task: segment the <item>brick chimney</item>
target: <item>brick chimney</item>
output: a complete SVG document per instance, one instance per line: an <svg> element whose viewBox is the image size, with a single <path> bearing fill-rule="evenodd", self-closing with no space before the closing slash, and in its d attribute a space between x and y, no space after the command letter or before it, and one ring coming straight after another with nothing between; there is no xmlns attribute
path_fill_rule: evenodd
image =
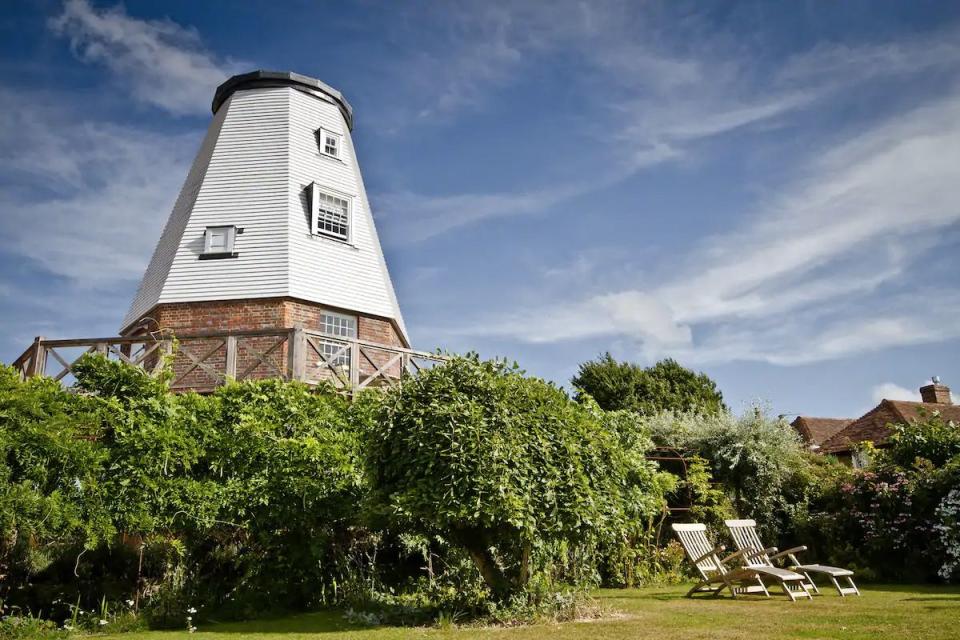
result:
<svg viewBox="0 0 960 640"><path fill-rule="evenodd" d="M929 403L952 405L952 401L950 388L940 383L939 377L934 376L931 383L920 388L922 402Z"/></svg>

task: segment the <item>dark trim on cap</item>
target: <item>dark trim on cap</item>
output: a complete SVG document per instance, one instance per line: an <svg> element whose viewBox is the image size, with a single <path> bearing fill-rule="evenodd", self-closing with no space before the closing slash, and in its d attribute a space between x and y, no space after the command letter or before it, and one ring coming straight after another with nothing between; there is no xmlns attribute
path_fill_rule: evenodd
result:
<svg viewBox="0 0 960 640"><path fill-rule="evenodd" d="M233 76L220 85L216 90L212 105L214 115L220 107L235 91L254 88L288 86L305 88L323 93L331 98L338 106L350 130L353 131L353 112L352 107L341 92L317 79L292 72L284 72L259 70L251 72Z"/></svg>

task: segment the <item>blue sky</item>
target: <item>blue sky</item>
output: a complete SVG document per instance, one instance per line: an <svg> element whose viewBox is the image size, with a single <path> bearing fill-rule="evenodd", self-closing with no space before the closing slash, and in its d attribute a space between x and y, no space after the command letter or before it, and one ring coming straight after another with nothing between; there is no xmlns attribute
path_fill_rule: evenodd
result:
<svg viewBox="0 0 960 640"><path fill-rule="evenodd" d="M753 3L523 2L508 3L114 2L4 2L0 20L0 360L12 361L36 335L71 337L115 334L210 118L212 91L229 75L258 68L295 71L320 78L344 92L356 110L355 144L402 309L416 346L508 356L532 372L566 385L579 363L604 351L645 364L670 356L715 378L734 410L762 400L776 413L857 416L882 397L907 398L933 373L960 387L960 4L936 2Z"/></svg>

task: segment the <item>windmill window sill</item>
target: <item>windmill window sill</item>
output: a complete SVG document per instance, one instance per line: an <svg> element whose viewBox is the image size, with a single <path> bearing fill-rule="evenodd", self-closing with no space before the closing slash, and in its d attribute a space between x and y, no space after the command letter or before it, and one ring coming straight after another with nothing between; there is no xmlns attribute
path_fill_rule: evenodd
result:
<svg viewBox="0 0 960 640"><path fill-rule="evenodd" d="M346 164L342 158L338 156L333 155L323 152L318 152L319 157L328 159L339 163L344 165Z"/></svg>
<svg viewBox="0 0 960 640"><path fill-rule="evenodd" d="M354 250L359 250L356 244L348 240L325 234L313 233L308 237L330 242L350 248Z"/></svg>
<svg viewBox="0 0 960 640"><path fill-rule="evenodd" d="M223 252L219 253L208 253L200 254L198 257L199 260L209 260L228 259L237 258L240 254L237 252Z"/></svg>

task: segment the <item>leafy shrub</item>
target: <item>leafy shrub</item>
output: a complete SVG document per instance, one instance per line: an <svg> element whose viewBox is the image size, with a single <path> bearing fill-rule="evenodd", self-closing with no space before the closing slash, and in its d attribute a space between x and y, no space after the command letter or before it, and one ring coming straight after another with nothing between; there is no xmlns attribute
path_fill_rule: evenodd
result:
<svg viewBox="0 0 960 640"><path fill-rule="evenodd" d="M166 375L154 379L135 368L90 354L76 364L77 389L68 392L49 378L22 379L10 368L0 368L0 569L6 576L0 595L20 612L42 611L61 628L116 631L148 621L152 627L191 628L208 618L251 617L275 610L345 604L362 616L401 622L462 621L478 616L500 622L589 615L597 607L583 596L583 587L599 584L637 584L676 577L679 557L676 545L660 546L666 494L677 490L676 479L645 459L652 445L649 427L632 411L604 411L587 397L575 403L562 390L499 362L485 362L474 356L453 359L394 390L359 393L352 402L332 390L273 380L227 384L208 396L169 393ZM26 619L9 623L6 633L35 624Z"/></svg>
<svg viewBox="0 0 960 640"><path fill-rule="evenodd" d="M595 580L595 574L577 569L590 566L591 562L577 562L574 571L563 571L564 561L572 555L594 554L598 544L625 538L631 522L648 515L649 509L659 509L653 468L643 459L641 443L629 444L637 435L624 429L624 416L607 416L597 408L572 402L561 390L538 379L524 377L515 367L470 356L454 358L386 395L366 442L371 509L393 526L427 535L444 537L467 552L495 597L501 600L529 588L532 576L561 576L574 583Z"/></svg>
<svg viewBox="0 0 960 640"><path fill-rule="evenodd" d="M938 412L927 413L921 410L921 419L907 424L894 425L894 432L889 439L890 446L880 452L881 458L879 465L893 465L903 468L909 468L917 465L919 460L935 466L942 466L952 459L960 455L960 425L950 421L945 421Z"/></svg>
<svg viewBox="0 0 960 640"><path fill-rule="evenodd" d="M363 538L357 509L363 491L358 429L354 426L346 400L341 395L274 380L227 385L210 396L169 394L163 379L156 380L129 366L88 355L75 367L80 393L68 393L52 380L34 377L23 382L10 368L0 368L0 476L0 573L8 574L9 583L34 586L12 592L29 610L44 608L53 593L66 593L68 602L78 596L92 610L105 594L119 601L139 593L157 626L182 626L186 609L196 604L245 616L275 607L304 607L324 598L342 598Z"/></svg>
<svg viewBox="0 0 960 640"><path fill-rule="evenodd" d="M830 476L833 465L823 459L817 460L802 447L795 431L782 420L769 418L757 408L737 417L728 412L709 414L664 412L644 419L656 444L687 452L703 460L706 466L692 465L687 474L697 483L693 516L720 527L723 517L729 517L730 509L741 517L757 519L761 537L777 541L782 536L790 536L793 522L804 515L811 499L818 493L822 476ZM710 482L716 482L729 498L729 507L710 487Z"/></svg>

